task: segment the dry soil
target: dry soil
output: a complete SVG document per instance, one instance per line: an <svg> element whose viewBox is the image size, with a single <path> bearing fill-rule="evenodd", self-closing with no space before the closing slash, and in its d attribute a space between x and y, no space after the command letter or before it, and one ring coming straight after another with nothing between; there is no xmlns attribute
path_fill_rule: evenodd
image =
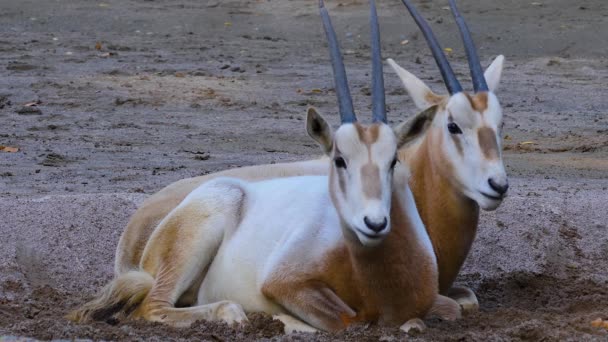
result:
<svg viewBox="0 0 608 342"><path fill-rule="evenodd" d="M456 322L428 321L429 331L411 338L394 329L359 326L337 335L323 334L282 336L280 325L263 315L252 315L252 323L243 329L202 322L187 330L137 322L115 322L75 325L62 317L71 308L87 300L111 278L114 249L128 218L145 197L176 180L237 166L307 159L320 153L304 132L304 108L313 104L337 123L335 95L316 1L154 0L20 0L0 0L0 145L20 148L17 153L0 153L0 334L40 339L81 338L112 340L244 340L272 338L286 340L607 340L608 330L590 326L596 318L608 319L608 191L608 101L605 94L608 81L608 3L603 0L516 0L460 0L460 6L473 31L484 67L499 53L507 56L499 97L504 109L504 157L512 185L509 196L497 211L482 214L478 237L458 282L475 289L482 309ZM361 116L370 115L367 2L362 0L326 1L340 39L355 102ZM422 38L399 0L379 1L384 58L389 56L441 93L445 88ZM457 30L443 1L416 1L445 47L453 48L449 58L463 83L468 88L468 72ZM389 119L396 124L415 113L415 107L388 66L385 71Z"/></svg>

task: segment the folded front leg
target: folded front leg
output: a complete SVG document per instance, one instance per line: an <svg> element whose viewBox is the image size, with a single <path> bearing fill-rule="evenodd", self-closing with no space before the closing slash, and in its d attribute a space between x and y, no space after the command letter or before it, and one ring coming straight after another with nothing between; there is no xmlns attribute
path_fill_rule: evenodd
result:
<svg viewBox="0 0 608 342"><path fill-rule="evenodd" d="M306 281L295 283L275 282L266 282L262 288L262 292L265 296L279 304L290 313L314 327L322 330L335 332L344 329L353 321L356 316L356 312L352 309L341 299L326 285L320 281Z"/></svg>
<svg viewBox="0 0 608 342"><path fill-rule="evenodd" d="M152 235L143 253L140 268L154 278L152 286L144 299L132 316L152 321L161 322L174 326L188 326L198 320L220 320L228 323L248 321L240 304L228 301L223 301L185 308L176 308L175 305L184 293L196 291L207 270L222 242L226 229L233 229L237 225L244 195L242 189L235 185L225 182L215 181L197 189L163 220Z"/></svg>

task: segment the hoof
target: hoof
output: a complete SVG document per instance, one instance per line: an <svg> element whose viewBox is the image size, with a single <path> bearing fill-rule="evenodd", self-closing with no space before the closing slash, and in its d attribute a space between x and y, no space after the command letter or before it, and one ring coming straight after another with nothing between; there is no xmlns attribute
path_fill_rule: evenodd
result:
<svg viewBox="0 0 608 342"><path fill-rule="evenodd" d="M466 313L470 313L477 312L479 309L479 305L476 299L472 300L468 298L462 298L464 299L456 300L456 301L460 306L462 308L462 312L466 314Z"/></svg>
<svg viewBox="0 0 608 342"><path fill-rule="evenodd" d="M472 290L468 288L464 287L453 287L448 292L448 296L453 299L459 304L462 309L462 313L468 313L477 312L479 309L479 304L477 298Z"/></svg>
<svg viewBox="0 0 608 342"><path fill-rule="evenodd" d="M426 330L426 326L422 320L418 318L415 318L408 321L400 327L400 331L401 330L411 335L422 333Z"/></svg>
<svg viewBox="0 0 608 342"><path fill-rule="evenodd" d="M221 303L218 307L216 311L216 319L227 323L228 324L232 324L236 323L242 325L248 323L248 319L241 305L233 302L226 301Z"/></svg>

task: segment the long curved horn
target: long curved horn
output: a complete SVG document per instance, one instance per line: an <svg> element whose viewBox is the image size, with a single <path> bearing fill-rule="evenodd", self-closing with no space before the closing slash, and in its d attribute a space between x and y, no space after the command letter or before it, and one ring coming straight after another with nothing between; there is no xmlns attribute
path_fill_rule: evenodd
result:
<svg viewBox="0 0 608 342"><path fill-rule="evenodd" d="M488 87L481 66L474 43L467 25L457 8L454 0L449 0L450 7L455 20L459 28L467 56L474 89L475 93L482 91L488 91Z"/></svg>
<svg viewBox="0 0 608 342"><path fill-rule="evenodd" d="M325 31L328 42L334 77L336 94L339 104L339 110L342 123L348 123L357 121L353 106L352 98L350 93L342 56L337 41L336 35L326 8L325 8L323 0L319 0L319 8Z"/></svg>
<svg viewBox="0 0 608 342"><path fill-rule="evenodd" d="M462 91L462 87L456 78L454 73L448 61L431 29L425 19L421 16L413 5L407 0L401 0L406 7L422 32L425 38L439 68L443 79L448 91L451 95Z"/></svg>
<svg viewBox="0 0 608 342"><path fill-rule="evenodd" d="M377 16L375 0L370 0L370 18L371 46L372 68L372 122L387 122L386 113L385 94L383 74L383 68L381 54L381 44L378 20Z"/></svg>

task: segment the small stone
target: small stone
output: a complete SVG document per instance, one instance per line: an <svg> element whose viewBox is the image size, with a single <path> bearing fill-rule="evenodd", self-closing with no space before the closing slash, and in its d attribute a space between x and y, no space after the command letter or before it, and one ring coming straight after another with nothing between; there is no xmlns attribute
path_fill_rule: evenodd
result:
<svg viewBox="0 0 608 342"><path fill-rule="evenodd" d="M7 70L18 71L26 71L33 70L38 68L37 66L25 63L17 62L9 62L8 66L6 68Z"/></svg>
<svg viewBox="0 0 608 342"><path fill-rule="evenodd" d="M24 106L16 110L16 113L20 115L40 115L43 113L42 112L38 107L34 106Z"/></svg>
<svg viewBox="0 0 608 342"><path fill-rule="evenodd" d="M193 159L198 160L205 161L203 160L208 160L210 158L210 154L208 153L202 153L204 154L199 154L195 155Z"/></svg>

